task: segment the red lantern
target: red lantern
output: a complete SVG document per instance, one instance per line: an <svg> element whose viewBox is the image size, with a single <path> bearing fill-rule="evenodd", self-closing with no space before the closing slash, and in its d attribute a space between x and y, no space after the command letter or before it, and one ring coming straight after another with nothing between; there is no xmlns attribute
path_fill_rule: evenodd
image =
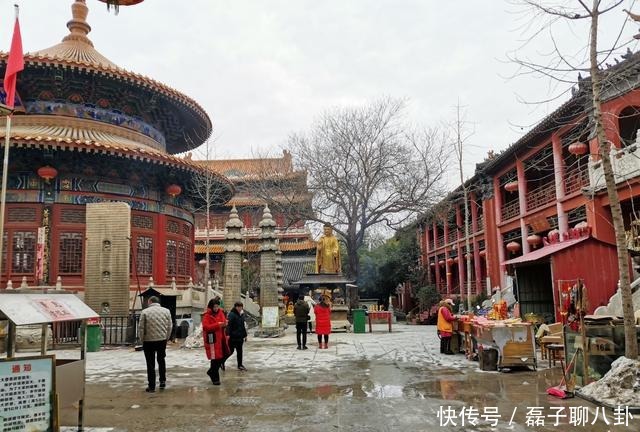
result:
<svg viewBox="0 0 640 432"><path fill-rule="evenodd" d="M578 155L583 155L588 152L588 148L587 144L580 142L575 142L570 145L569 145L568 149L571 154Z"/></svg>
<svg viewBox="0 0 640 432"><path fill-rule="evenodd" d="M170 196L175 198L177 196L182 192L182 190L180 186L176 184L172 184L168 186L167 185L166 191Z"/></svg>
<svg viewBox="0 0 640 432"><path fill-rule="evenodd" d="M539 245L542 241L542 239L539 235L535 234L533 234L527 237L527 243L535 247L535 246Z"/></svg>
<svg viewBox="0 0 640 432"><path fill-rule="evenodd" d="M514 192L518 190L518 182L516 181L512 181L507 183L504 185L505 190L509 192Z"/></svg>
<svg viewBox="0 0 640 432"><path fill-rule="evenodd" d="M486 250L482 250L480 251L479 252L479 256L481 257L485 257L486 255Z"/></svg>
<svg viewBox="0 0 640 432"><path fill-rule="evenodd" d="M520 244L514 241L507 243L506 248L507 250L513 253L517 253L521 248Z"/></svg>
<svg viewBox="0 0 640 432"><path fill-rule="evenodd" d="M98 0L100 1L107 4L108 9L109 7L114 6L117 12L119 6L129 6L138 4L144 1L145 0Z"/></svg>
<svg viewBox="0 0 640 432"><path fill-rule="evenodd" d="M439 263L440 266L444 266L445 265L445 261L444 260L440 260Z"/></svg>
<svg viewBox="0 0 640 432"><path fill-rule="evenodd" d="M47 165L40 168L37 171L38 176L45 180L47 183L52 179L56 177L58 173L56 169L52 167Z"/></svg>
<svg viewBox="0 0 640 432"><path fill-rule="evenodd" d="M431 262L430 265L431 267L435 267L436 266L435 262Z"/></svg>
<svg viewBox="0 0 640 432"><path fill-rule="evenodd" d="M448 258L447 261L448 264L451 265L455 262L454 261L453 258Z"/></svg>

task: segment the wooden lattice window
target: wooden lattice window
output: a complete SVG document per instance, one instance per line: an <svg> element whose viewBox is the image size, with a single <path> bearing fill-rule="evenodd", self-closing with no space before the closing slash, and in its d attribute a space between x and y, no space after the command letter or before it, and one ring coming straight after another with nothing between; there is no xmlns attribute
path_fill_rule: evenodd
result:
<svg viewBox="0 0 640 432"><path fill-rule="evenodd" d="M166 227L167 232L173 233L176 234L180 234L179 225L177 222L170 220L167 223L167 229Z"/></svg>
<svg viewBox="0 0 640 432"><path fill-rule="evenodd" d="M182 227L182 235L186 237L190 237L191 231L190 226L187 224L183 224Z"/></svg>
<svg viewBox="0 0 640 432"><path fill-rule="evenodd" d="M188 257L187 250L187 244L183 242L178 242L177 259L177 275L187 275L187 255Z"/></svg>
<svg viewBox="0 0 640 432"><path fill-rule="evenodd" d="M166 269L167 275L171 276L176 275L177 267L176 269L177 259L177 242L174 240L167 240L166 255Z"/></svg>
<svg viewBox="0 0 640 432"><path fill-rule="evenodd" d="M14 231L12 239L12 273L33 273L35 268L36 246L36 233L33 231Z"/></svg>
<svg viewBox="0 0 640 432"><path fill-rule="evenodd" d="M137 228L148 229L153 229L153 221L152 217L149 216L137 215L134 214L132 217L132 226Z"/></svg>
<svg viewBox="0 0 640 432"><path fill-rule="evenodd" d="M148 275L152 274L153 262L153 238L144 236L139 236L137 239L136 259L137 271L138 274Z"/></svg>
<svg viewBox="0 0 640 432"><path fill-rule="evenodd" d="M7 220L9 222L36 222L36 209L31 207L14 207L8 209Z"/></svg>
<svg viewBox="0 0 640 432"><path fill-rule="evenodd" d="M65 208L67 209L62 209L61 214L61 222L71 224L85 224L85 209L77 209Z"/></svg>
<svg viewBox="0 0 640 432"><path fill-rule="evenodd" d="M83 240L83 234L75 232L64 232L60 234L59 243L59 247L58 270L60 274L82 274L83 250L84 241Z"/></svg>

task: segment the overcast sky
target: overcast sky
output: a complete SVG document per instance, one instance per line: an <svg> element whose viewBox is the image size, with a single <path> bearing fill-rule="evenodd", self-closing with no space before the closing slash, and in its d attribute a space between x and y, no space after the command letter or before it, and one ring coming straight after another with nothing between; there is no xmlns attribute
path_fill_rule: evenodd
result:
<svg viewBox="0 0 640 432"><path fill-rule="evenodd" d="M503 0L480 1L438 0L148 0L136 6L122 8L117 16L98 0L86 0L90 10L88 20L93 29L89 36L101 53L120 66L148 76L186 93L206 109L214 124L215 150L217 158L248 158L260 152L285 146L289 134L307 130L321 112L335 106L363 104L386 95L409 99L408 118L415 124L427 126L453 119L457 100L466 108L466 116L475 132L468 141L466 177L472 174L473 164L482 160L488 150L501 151L569 96L541 106L523 105L518 96L531 100L548 98L559 90L545 78L529 76L509 79L516 67L506 62L507 53L518 48L522 41L521 28L531 16ZM1 0L0 44L5 52L10 45L12 3L19 3L24 51L35 51L58 43L66 34L72 0ZM573 56L583 57L587 34L583 29L560 28L553 34ZM616 37L626 18L622 11L614 11L602 27L601 35L608 40ZM526 46L521 55L533 55L550 51L548 37L545 43ZM637 31L637 25L628 21L621 40L628 42ZM640 13L631 0L625 5ZM629 45L635 52L635 42Z"/></svg>

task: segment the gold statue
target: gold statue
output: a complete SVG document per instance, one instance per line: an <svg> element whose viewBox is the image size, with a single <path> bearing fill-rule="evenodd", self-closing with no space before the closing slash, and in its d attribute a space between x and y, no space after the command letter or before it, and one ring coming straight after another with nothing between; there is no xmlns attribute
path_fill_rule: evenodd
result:
<svg viewBox="0 0 640 432"><path fill-rule="evenodd" d="M333 234L332 226L326 223L324 226L324 235L319 240L317 244L316 261L316 273L341 273L341 263L339 242Z"/></svg>

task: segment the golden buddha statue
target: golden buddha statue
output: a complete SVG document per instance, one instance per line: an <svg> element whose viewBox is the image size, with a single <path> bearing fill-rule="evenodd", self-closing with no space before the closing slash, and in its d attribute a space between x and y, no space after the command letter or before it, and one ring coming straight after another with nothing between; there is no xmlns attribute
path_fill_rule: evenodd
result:
<svg viewBox="0 0 640 432"><path fill-rule="evenodd" d="M325 223L324 228L324 235L319 240L317 244L316 261L316 273L341 273L341 263L339 242L333 233L331 225Z"/></svg>

